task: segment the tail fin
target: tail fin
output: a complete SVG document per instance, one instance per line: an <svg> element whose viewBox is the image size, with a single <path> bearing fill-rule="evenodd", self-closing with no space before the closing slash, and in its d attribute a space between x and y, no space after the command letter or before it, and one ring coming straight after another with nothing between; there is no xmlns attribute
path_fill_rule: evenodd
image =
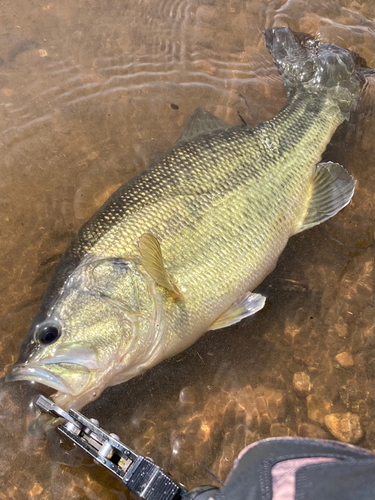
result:
<svg viewBox="0 0 375 500"><path fill-rule="evenodd" d="M320 42L312 36L304 33L296 33L286 28L274 28L265 30L266 44L273 56L278 70L283 79L289 98L302 88L307 92L323 93L337 104L344 113L348 111L351 105L355 106L364 82L361 72L357 70L356 66L366 67L366 61L357 54L332 44Z"/></svg>

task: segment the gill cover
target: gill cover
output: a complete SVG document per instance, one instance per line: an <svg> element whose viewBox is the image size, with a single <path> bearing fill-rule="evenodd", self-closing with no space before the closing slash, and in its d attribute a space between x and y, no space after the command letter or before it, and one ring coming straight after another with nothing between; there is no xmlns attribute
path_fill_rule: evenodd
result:
<svg viewBox="0 0 375 500"><path fill-rule="evenodd" d="M97 397L123 367L121 363L126 356L131 364L132 352L136 353L135 345L141 335L146 342L148 337L147 333L152 333L152 321L154 314L154 301L150 292L150 281L139 270L134 262L116 258L98 259L93 256L88 256L69 277L59 295L41 323L34 325L32 336L33 347L28 358L14 367L6 380L33 380L44 384L65 393L77 396L89 390ZM41 334L51 328L58 330L60 335L49 344L41 341Z"/></svg>

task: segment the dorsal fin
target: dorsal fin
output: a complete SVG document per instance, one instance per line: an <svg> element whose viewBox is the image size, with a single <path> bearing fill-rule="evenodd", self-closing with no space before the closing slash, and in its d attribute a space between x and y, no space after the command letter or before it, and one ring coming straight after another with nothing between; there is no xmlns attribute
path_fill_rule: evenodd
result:
<svg viewBox="0 0 375 500"><path fill-rule="evenodd" d="M147 233L142 235L139 241L139 248L142 259L142 264L148 273L157 283L159 285L167 289L174 298L180 298L181 296L180 292L175 284L173 279L169 272L165 269L160 244L156 237L151 234Z"/></svg>
<svg viewBox="0 0 375 500"><path fill-rule="evenodd" d="M217 130L224 129L231 127L229 124L222 120L221 120L211 113L200 108L197 108L189 119L181 135L172 147L183 142L189 141L200 135L206 133L210 133Z"/></svg>

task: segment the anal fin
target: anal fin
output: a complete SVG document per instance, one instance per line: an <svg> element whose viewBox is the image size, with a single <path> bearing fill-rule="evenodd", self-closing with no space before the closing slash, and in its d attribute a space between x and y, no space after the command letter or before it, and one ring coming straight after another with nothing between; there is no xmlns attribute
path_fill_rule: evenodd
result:
<svg viewBox="0 0 375 500"><path fill-rule="evenodd" d="M214 323L210 326L209 330L215 330L227 327L237 323L243 319L254 314L263 308L267 298L260 294L248 292L240 300L233 303L231 307L218 317Z"/></svg>
<svg viewBox="0 0 375 500"><path fill-rule="evenodd" d="M295 234L315 226L327 220L336 214L349 203L353 195L356 183L352 176L347 172L345 168L335 162L318 163L313 181L311 197L308 202L308 209L304 219L297 224Z"/></svg>

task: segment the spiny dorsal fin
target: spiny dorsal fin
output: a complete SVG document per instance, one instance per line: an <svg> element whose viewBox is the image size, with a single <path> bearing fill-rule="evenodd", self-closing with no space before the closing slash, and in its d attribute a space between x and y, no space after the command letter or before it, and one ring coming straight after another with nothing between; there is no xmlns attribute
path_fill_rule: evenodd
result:
<svg viewBox="0 0 375 500"><path fill-rule="evenodd" d="M327 220L336 214L349 203L353 195L356 183L352 176L340 164L329 162L318 164L315 175L313 179L312 192L308 204L307 212L303 220L297 225L295 233L297 233L315 226Z"/></svg>
<svg viewBox="0 0 375 500"><path fill-rule="evenodd" d="M211 113L200 108L197 108L189 119L181 135L177 140L174 145L179 144L182 142L190 141L196 137L205 133L209 133L217 130L224 129L231 127L231 125L221 120Z"/></svg>
<svg viewBox="0 0 375 500"><path fill-rule="evenodd" d="M169 290L169 291L174 298L180 298L181 295L171 276L165 268L163 261L161 247L159 242L156 237L151 234L147 233L142 235L139 241L139 248L142 259L142 264L150 276L161 286Z"/></svg>
<svg viewBox="0 0 375 500"><path fill-rule="evenodd" d="M237 323L243 319L254 314L264 307L266 298L260 294L256 293L247 292L240 300L233 303L231 307L218 317L214 323L210 326L209 330L215 330L227 327Z"/></svg>

